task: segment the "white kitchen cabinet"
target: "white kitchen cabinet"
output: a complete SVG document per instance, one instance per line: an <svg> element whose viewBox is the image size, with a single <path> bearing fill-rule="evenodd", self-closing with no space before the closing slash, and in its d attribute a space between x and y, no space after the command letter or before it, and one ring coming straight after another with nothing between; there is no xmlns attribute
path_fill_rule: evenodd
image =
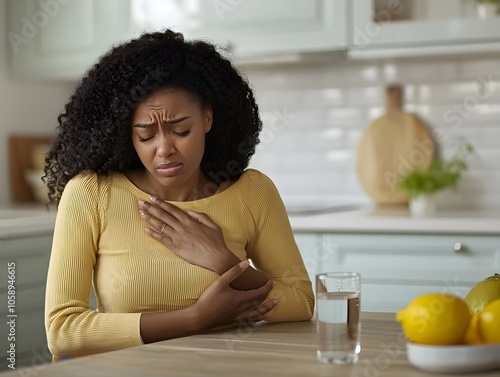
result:
<svg viewBox="0 0 500 377"><path fill-rule="evenodd" d="M8 0L8 47L10 54L13 72L17 76L24 78L47 79L64 79L75 80L81 77L86 70L90 68L97 58L108 49L110 45L121 38L125 29L128 24L127 13L120 0L48 0L44 1L28 0Z"/></svg>
<svg viewBox="0 0 500 377"><path fill-rule="evenodd" d="M42 1L29 0L9 0L8 6L9 22L9 46L14 73L24 77L48 79L78 79L111 45L137 36L143 32L171 28L184 33L187 38L200 38L212 41L228 51L236 60L242 58L292 54L310 52L340 50L346 43L345 20L345 0L223 0L207 1L191 0L187 1L171 0L49 0Z"/></svg>
<svg viewBox="0 0 500 377"><path fill-rule="evenodd" d="M323 257L321 250L322 238L321 234L313 233L301 233L297 232L294 233L295 239L303 260L305 266L314 289L316 283L315 279L315 275L319 273L321 267L324 262Z"/></svg>
<svg viewBox="0 0 500 377"><path fill-rule="evenodd" d="M483 19L476 16L473 2L461 0L423 0L418 2L410 0L393 1L389 0L353 0L349 4L353 24L348 37L349 43L349 56L353 58L376 58L421 55L433 55L500 51L500 16ZM382 3L386 3L385 6L376 7ZM375 22L376 18L382 22Z"/></svg>
<svg viewBox="0 0 500 377"><path fill-rule="evenodd" d="M52 242L52 231L29 234L15 235L0 235L0 258L2 267L6 273L1 275L6 277L0 283L0 300L3 304L0 310L1 316L8 321L13 320L15 324L14 328L15 334L11 333L9 328L5 325L1 327L1 336L3 347L7 352L11 343L15 343L16 357L16 367L27 366L36 366L42 363L47 363L51 361L51 356L47 347L44 322L45 285ZM14 262L15 273L15 302L9 301L8 282L7 266L11 267ZM8 362L4 356L0 365L0 369L7 369ZM8 339L8 330L10 335L14 335L16 339ZM9 308L8 303L13 304Z"/></svg>
<svg viewBox="0 0 500 377"><path fill-rule="evenodd" d="M345 0L258 0L246 1L242 0L188 1L164 0L126 0L130 2L131 18L131 30L137 31L144 30L150 31L169 27L185 33L188 37L212 40L238 58L330 50L337 50L345 45Z"/></svg>
<svg viewBox="0 0 500 377"><path fill-rule="evenodd" d="M490 235L415 234L353 233L301 233L297 234L301 238L309 237L316 240L313 246L300 248L305 259L315 254L315 273L331 271L351 271L360 272L362 279L362 309L366 311L382 311L394 312L405 307L411 300L421 294L446 292L463 297L478 282L500 271L500 236Z"/></svg>

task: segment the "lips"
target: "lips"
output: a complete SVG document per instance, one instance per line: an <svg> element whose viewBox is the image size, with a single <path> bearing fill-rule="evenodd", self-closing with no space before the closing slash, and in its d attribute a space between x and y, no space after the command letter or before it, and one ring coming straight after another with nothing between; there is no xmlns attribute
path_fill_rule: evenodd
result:
<svg viewBox="0 0 500 377"><path fill-rule="evenodd" d="M167 163L156 165L156 169L158 173L164 176L171 176L175 175L183 168L183 164L178 162L170 162L172 163Z"/></svg>

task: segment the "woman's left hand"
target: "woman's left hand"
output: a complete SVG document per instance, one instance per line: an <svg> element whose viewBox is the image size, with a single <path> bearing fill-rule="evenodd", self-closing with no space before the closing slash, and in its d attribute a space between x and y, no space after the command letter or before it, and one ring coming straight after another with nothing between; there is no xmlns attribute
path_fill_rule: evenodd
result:
<svg viewBox="0 0 500 377"><path fill-rule="evenodd" d="M154 228L145 228L146 232L152 237L161 242L180 257L193 264L209 269L221 275L240 261L226 246L221 228L205 214L193 211L186 212L171 204L151 196L151 203L139 201L140 215Z"/></svg>

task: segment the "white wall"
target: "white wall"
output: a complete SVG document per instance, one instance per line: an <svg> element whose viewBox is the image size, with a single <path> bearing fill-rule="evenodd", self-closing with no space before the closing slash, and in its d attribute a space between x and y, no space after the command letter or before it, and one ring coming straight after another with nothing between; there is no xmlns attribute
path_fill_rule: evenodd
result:
<svg viewBox="0 0 500 377"><path fill-rule="evenodd" d="M9 205L11 201L11 195L9 183L8 154L8 136L12 134L48 134L53 133L57 124L57 116L63 108L66 101L71 94L75 83L31 83L23 82L19 79L14 79L9 73L9 63L10 45L7 38L7 0L0 0L0 183L0 207Z"/></svg>
<svg viewBox="0 0 500 377"><path fill-rule="evenodd" d="M355 166L358 142L366 126L384 111L385 103L384 89L387 84L397 82L404 86L406 111L415 112L434 132L434 137L445 156L453 152L451 140L463 135L477 150L471 161L470 169L459 183L458 190L440 194L438 206L445 207L500 209L500 58L488 58L405 60L389 63L362 63L356 62L302 67L292 66L257 68L246 67L245 72L256 92L264 122L260 145L251 165L264 171L275 181L286 204L333 204L372 201L365 195L358 182Z"/></svg>

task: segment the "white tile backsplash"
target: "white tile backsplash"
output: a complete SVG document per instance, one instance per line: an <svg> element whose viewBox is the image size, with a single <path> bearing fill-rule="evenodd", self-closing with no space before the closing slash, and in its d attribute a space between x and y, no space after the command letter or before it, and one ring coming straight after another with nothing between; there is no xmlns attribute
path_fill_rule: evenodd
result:
<svg viewBox="0 0 500 377"><path fill-rule="evenodd" d="M497 126L492 125L488 127L479 127L477 144L474 145L480 145L484 148L492 149L496 149L500 148L500 121L495 125Z"/></svg>
<svg viewBox="0 0 500 377"><path fill-rule="evenodd" d="M342 66L296 66L248 67L243 70L255 91L264 123L261 143L250 165L262 170L274 180L286 204L293 205L320 204L347 204L355 202L372 202L360 187L356 172L356 162L358 143L367 125L385 111L385 85L396 83L404 86L404 110L416 113L432 132L440 153L445 156L453 154L456 138L463 136L475 147L475 153L470 160L470 168L455 190L446 190L438 196L439 207L500 209L500 104L500 60L453 60L447 61L404 61L385 63L352 63Z"/></svg>
<svg viewBox="0 0 500 377"><path fill-rule="evenodd" d="M395 66L395 74L385 77L391 81L395 81L407 83L412 83L418 85L427 82L433 82L454 81L459 79L459 63L452 61L441 62L420 62L400 64Z"/></svg>
<svg viewBox="0 0 500 377"><path fill-rule="evenodd" d="M500 60L496 59L489 59L487 60L479 60L463 61L459 66L459 78L463 80L466 79L476 79L479 77L489 77L491 74L497 81L500 76Z"/></svg>

